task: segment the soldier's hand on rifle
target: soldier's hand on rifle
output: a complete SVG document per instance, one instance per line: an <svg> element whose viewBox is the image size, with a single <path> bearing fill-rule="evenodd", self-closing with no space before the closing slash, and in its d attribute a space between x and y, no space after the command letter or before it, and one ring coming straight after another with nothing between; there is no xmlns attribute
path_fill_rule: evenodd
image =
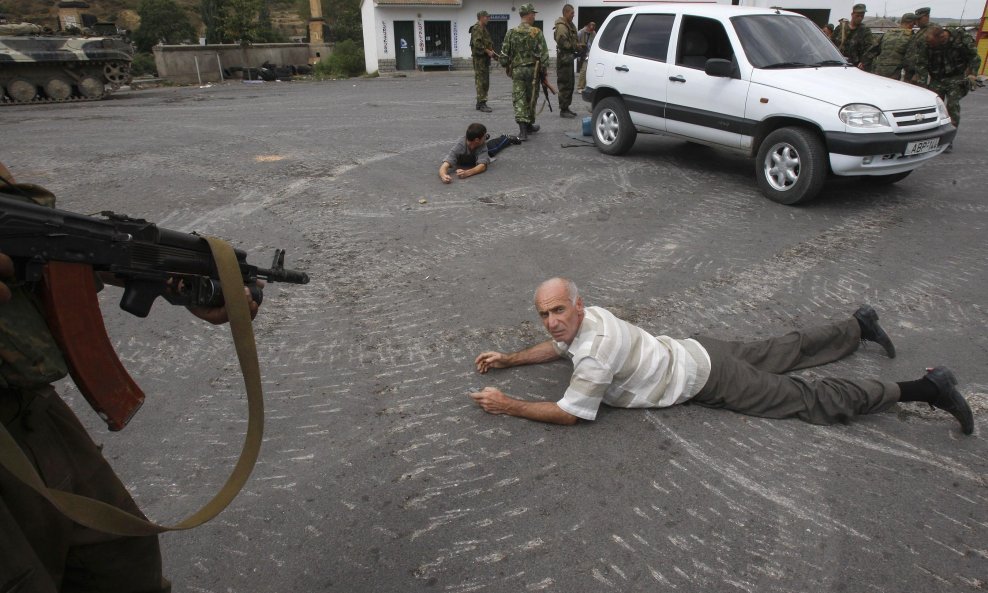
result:
<svg viewBox="0 0 988 593"><path fill-rule="evenodd" d="M14 276L14 269L12 260L6 255L0 252L0 304L8 302L12 296L10 289L2 280L5 279L12 279Z"/></svg>
<svg viewBox="0 0 988 593"><path fill-rule="evenodd" d="M226 324L229 320L225 305L217 307L188 307L188 310L195 316L215 325ZM260 304L254 300L249 287L245 286L244 293L247 300L251 318L252 320L257 316ZM265 285L264 280L257 280L256 284L257 290L262 290Z"/></svg>

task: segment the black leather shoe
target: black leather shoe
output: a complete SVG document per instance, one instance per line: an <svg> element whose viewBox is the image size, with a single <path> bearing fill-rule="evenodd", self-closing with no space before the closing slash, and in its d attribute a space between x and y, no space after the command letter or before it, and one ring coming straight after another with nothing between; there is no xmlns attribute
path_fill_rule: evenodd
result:
<svg viewBox="0 0 988 593"><path fill-rule="evenodd" d="M527 129L528 133L535 133L539 131L540 127L538 124L531 123L527 124L526 123Z"/></svg>
<svg viewBox="0 0 988 593"><path fill-rule="evenodd" d="M491 108L487 106L486 102L477 103L476 108L479 111L487 113L493 112Z"/></svg>
<svg viewBox="0 0 988 593"><path fill-rule="evenodd" d="M527 136L528 124L519 122L519 133L517 137L520 143L527 140Z"/></svg>
<svg viewBox="0 0 988 593"><path fill-rule="evenodd" d="M571 111L567 108L560 111L560 117L565 118L573 118L577 117L577 114Z"/></svg>
<svg viewBox="0 0 988 593"><path fill-rule="evenodd" d="M891 339L878 322L878 315L874 308L866 304L860 307L853 315L858 321L861 328L861 338L864 340L875 342L884 348L889 358L895 358L896 354L894 345Z"/></svg>
<svg viewBox="0 0 988 593"><path fill-rule="evenodd" d="M957 379L951 370L943 366L938 366L928 371L924 377L934 383L939 391L938 398L930 403L930 407L942 409L953 415L960 423L963 434L968 435L972 434L974 427L973 413L962 394L956 389Z"/></svg>

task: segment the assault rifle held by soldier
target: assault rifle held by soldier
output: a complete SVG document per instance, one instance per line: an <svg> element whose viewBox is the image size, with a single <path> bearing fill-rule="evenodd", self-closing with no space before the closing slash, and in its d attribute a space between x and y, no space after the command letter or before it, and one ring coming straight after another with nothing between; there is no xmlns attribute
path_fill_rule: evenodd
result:
<svg viewBox="0 0 988 593"><path fill-rule="evenodd" d="M224 304L217 266L205 237L162 228L148 221L104 211L102 219L25 202L0 195L0 250L14 261L17 279L30 282L40 281L49 324L63 350L77 386L112 431L122 429L144 401L144 395L125 370L108 341L97 299L96 273L103 273L108 281L124 287L120 308L144 318L159 295L172 304L190 307L217 307ZM277 249L270 269L248 264L244 251L234 250L243 283L259 305L262 297L261 287L266 282L309 283L308 274L284 268L284 250Z"/></svg>
<svg viewBox="0 0 988 593"><path fill-rule="evenodd" d="M551 91L553 95L558 95L558 91L554 85L549 81L547 69L541 65L541 60L536 60L533 81L532 108L537 104L539 90L540 86L545 98L545 103L551 112L553 111L549 93Z"/></svg>

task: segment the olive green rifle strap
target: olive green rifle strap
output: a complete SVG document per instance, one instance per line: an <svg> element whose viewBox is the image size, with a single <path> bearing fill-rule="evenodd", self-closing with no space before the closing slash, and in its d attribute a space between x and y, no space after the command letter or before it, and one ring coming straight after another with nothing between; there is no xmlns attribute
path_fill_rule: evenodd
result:
<svg viewBox="0 0 988 593"><path fill-rule="evenodd" d="M237 354L244 379L248 398L248 428L240 456L231 474L219 492L199 510L175 525L165 526L148 521L98 500L47 487L5 427L0 422L0 465L49 501L64 514L75 522L98 531L125 536L139 536L193 528L215 517L234 499L246 482L257 460L263 436L263 400L258 360L248 302L242 295L244 285L236 256L231 246L223 240L206 236L216 264Z"/></svg>

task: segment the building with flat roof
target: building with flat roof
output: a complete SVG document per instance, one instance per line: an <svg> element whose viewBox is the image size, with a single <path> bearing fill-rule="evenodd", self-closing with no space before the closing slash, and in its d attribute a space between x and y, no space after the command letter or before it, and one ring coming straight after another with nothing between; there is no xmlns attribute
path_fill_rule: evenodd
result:
<svg viewBox="0 0 988 593"><path fill-rule="evenodd" d="M429 68L472 69L469 28L476 22L476 12L486 10L490 15L488 26L495 48L499 52L507 31L521 23L517 10L525 0L361 0L361 8L366 68L368 72L388 72ZM555 57L555 44L552 34L553 23L562 13L563 6L568 3L576 8L575 23L578 29L593 20L599 26L608 15L615 10L647 3L633 0L557 0L549 2L534 2L537 11L536 26L544 30L550 54ZM855 0L696 0L689 3L713 3L763 7L779 7L804 14L819 24L834 23L849 16Z"/></svg>

